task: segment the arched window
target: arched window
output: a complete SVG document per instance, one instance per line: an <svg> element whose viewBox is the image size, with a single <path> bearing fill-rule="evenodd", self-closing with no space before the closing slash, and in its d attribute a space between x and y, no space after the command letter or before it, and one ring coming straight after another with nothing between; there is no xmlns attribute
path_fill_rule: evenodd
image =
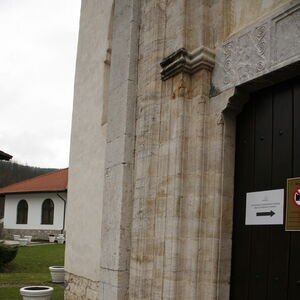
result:
<svg viewBox="0 0 300 300"><path fill-rule="evenodd" d="M17 207L17 224L27 224L28 214L28 205L26 200L20 200Z"/></svg>
<svg viewBox="0 0 300 300"><path fill-rule="evenodd" d="M53 224L54 210L54 204L52 200L50 199L45 199L42 205L42 217L41 224Z"/></svg>

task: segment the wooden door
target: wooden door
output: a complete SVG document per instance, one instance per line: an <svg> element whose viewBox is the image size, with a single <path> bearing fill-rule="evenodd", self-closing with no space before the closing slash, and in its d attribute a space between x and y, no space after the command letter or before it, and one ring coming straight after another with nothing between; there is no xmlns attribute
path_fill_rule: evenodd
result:
<svg viewBox="0 0 300 300"><path fill-rule="evenodd" d="M236 157L233 239L231 285L231 300L300 300L300 232L285 232L284 225L245 225L246 193L256 191L286 188L286 179L292 177L300 177L300 78L263 90L252 95L251 98L237 118Z"/></svg>

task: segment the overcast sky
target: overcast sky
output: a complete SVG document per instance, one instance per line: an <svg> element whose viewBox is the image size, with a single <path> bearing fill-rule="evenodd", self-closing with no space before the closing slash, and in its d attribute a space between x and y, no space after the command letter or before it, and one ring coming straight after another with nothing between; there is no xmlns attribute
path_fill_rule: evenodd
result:
<svg viewBox="0 0 300 300"><path fill-rule="evenodd" d="M80 0L0 0L0 104L0 150L7 152L12 155L17 162L40 167L53 167L60 168L68 166L74 79L80 9Z"/></svg>

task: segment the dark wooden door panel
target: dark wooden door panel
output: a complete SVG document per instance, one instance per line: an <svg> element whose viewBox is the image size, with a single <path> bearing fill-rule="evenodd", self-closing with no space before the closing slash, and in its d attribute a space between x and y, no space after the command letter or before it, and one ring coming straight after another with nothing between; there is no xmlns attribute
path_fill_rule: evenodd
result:
<svg viewBox="0 0 300 300"><path fill-rule="evenodd" d="M293 300L300 299L300 232L285 232L283 225L264 225L245 226L246 192L285 188L287 178L300 176L300 80L298 79L259 92L253 95L237 119L236 162L233 237L231 289L231 300Z"/></svg>
<svg viewBox="0 0 300 300"><path fill-rule="evenodd" d="M288 290L288 296L289 294L288 300L299 300L300 290L300 259L299 255L300 251L300 234L298 233L292 233L291 236L290 249L291 247L290 258L290 264Z"/></svg>
<svg viewBox="0 0 300 300"><path fill-rule="evenodd" d="M286 186L286 179L292 176L292 169L293 161L292 156L293 128L293 107L292 90L290 85L285 85L279 87L275 89L273 96L273 158L272 181L272 188L282 188Z"/></svg>
<svg viewBox="0 0 300 300"><path fill-rule="evenodd" d="M259 191L269 189L271 183L272 149L272 94L267 91L263 93L256 94L252 101L254 102L255 110L255 129L254 162L254 186L252 191ZM270 235L270 230L269 226L248 226L252 232L250 269L249 296L248 295L249 300L266 300L268 293L266 282L268 278L269 257L270 251L269 243Z"/></svg>
<svg viewBox="0 0 300 300"><path fill-rule="evenodd" d="M289 279L288 300L298 300L300 293L300 243L300 232L291 232L290 249L290 254L289 275ZM300 112L300 83L295 83L293 87L293 107L294 105L293 114L293 169L292 177L300 177L300 120L299 116Z"/></svg>
<svg viewBox="0 0 300 300"><path fill-rule="evenodd" d="M294 125L293 130L294 135L293 142L294 149L293 154L293 176L298 177L300 177L300 82L295 84L294 83L293 90L293 103L294 107L293 116L294 120L293 125Z"/></svg>
<svg viewBox="0 0 300 300"><path fill-rule="evenodd" d="M255 96L254 101L255 99L255 134L254 157L254 163L255 167L254 178L254 190L258 191L267 189L271 186L272 172L272 106L272 94L270 91L266 91Z"/></svg>
<svg viewBox="0 0 300 300"><path fill-rule="evenodd" d="M272 182L271 189L284 188L286 185L286 179L292 177L292 135L293 131L292 127L293 123L293 102L291 84L286 84L274 89L273 96L273 145ZM289 265L290 233L284 231L284 226L276 225L270 227L271 232L270 245L270 255L269 270L268 289L269 291L267 299L278 300L282 300L287 299Z"/></svg>

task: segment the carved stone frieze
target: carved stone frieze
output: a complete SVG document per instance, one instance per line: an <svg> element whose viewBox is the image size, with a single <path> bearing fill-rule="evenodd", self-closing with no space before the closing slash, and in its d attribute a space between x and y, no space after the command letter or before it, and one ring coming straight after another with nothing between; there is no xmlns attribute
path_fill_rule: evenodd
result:
<svg viewBox="0 0 300 300"><path fill-rule="evenodd" d="M185 48L181 48L165 58L160 64L162 68L161 75L162 80L164 81L182 72L192 74L201 69L206 69L210 71L213 69L215 62L214 60L215 56L214 52L208 48L204 47L200 47L191 52L187 51Z"/></svg>
<svg viewBox="0 0 300 300"><path fill-rule="evenodd" d="M300 4L283 13L273 19L273 28L274 41L273 46L274 51L273 54L274 62L281 62L294 56L300 53Z"/></svg>
<svg viewBox="0 0 300 300"><path fill-rule="evenodd" d="M264 24L255 28L255 42L254 42L256 49L256 53L258 57L258 58L257 62L255 66L255 72L258 73L264 71L266 67L266 54L267 50L266 48L267 42L266 35L267 31L267 27L266 24Z"/></svg>
<svg viewBox="0 0 300 300"><path fill-rule="evenodd" d="M223 46L224 56L224 78L223 82L225 85L229 84L233 80L235 72L234 69L234 63L233 63L235 55L234 51L235 47L234 42L232 41L230 42L229 42Z"/></svg>
<svg viewBox="0 0 300 300"><path fill-rule="evenodd" d="M292 5L284 7L274 15L267 18L241 31L228 40L216 50L216 65L213 72L212 84L213 90L215 95L227 89L241 84L254 79L300 60L300 5L299 1L295 1Z"/></svg>

